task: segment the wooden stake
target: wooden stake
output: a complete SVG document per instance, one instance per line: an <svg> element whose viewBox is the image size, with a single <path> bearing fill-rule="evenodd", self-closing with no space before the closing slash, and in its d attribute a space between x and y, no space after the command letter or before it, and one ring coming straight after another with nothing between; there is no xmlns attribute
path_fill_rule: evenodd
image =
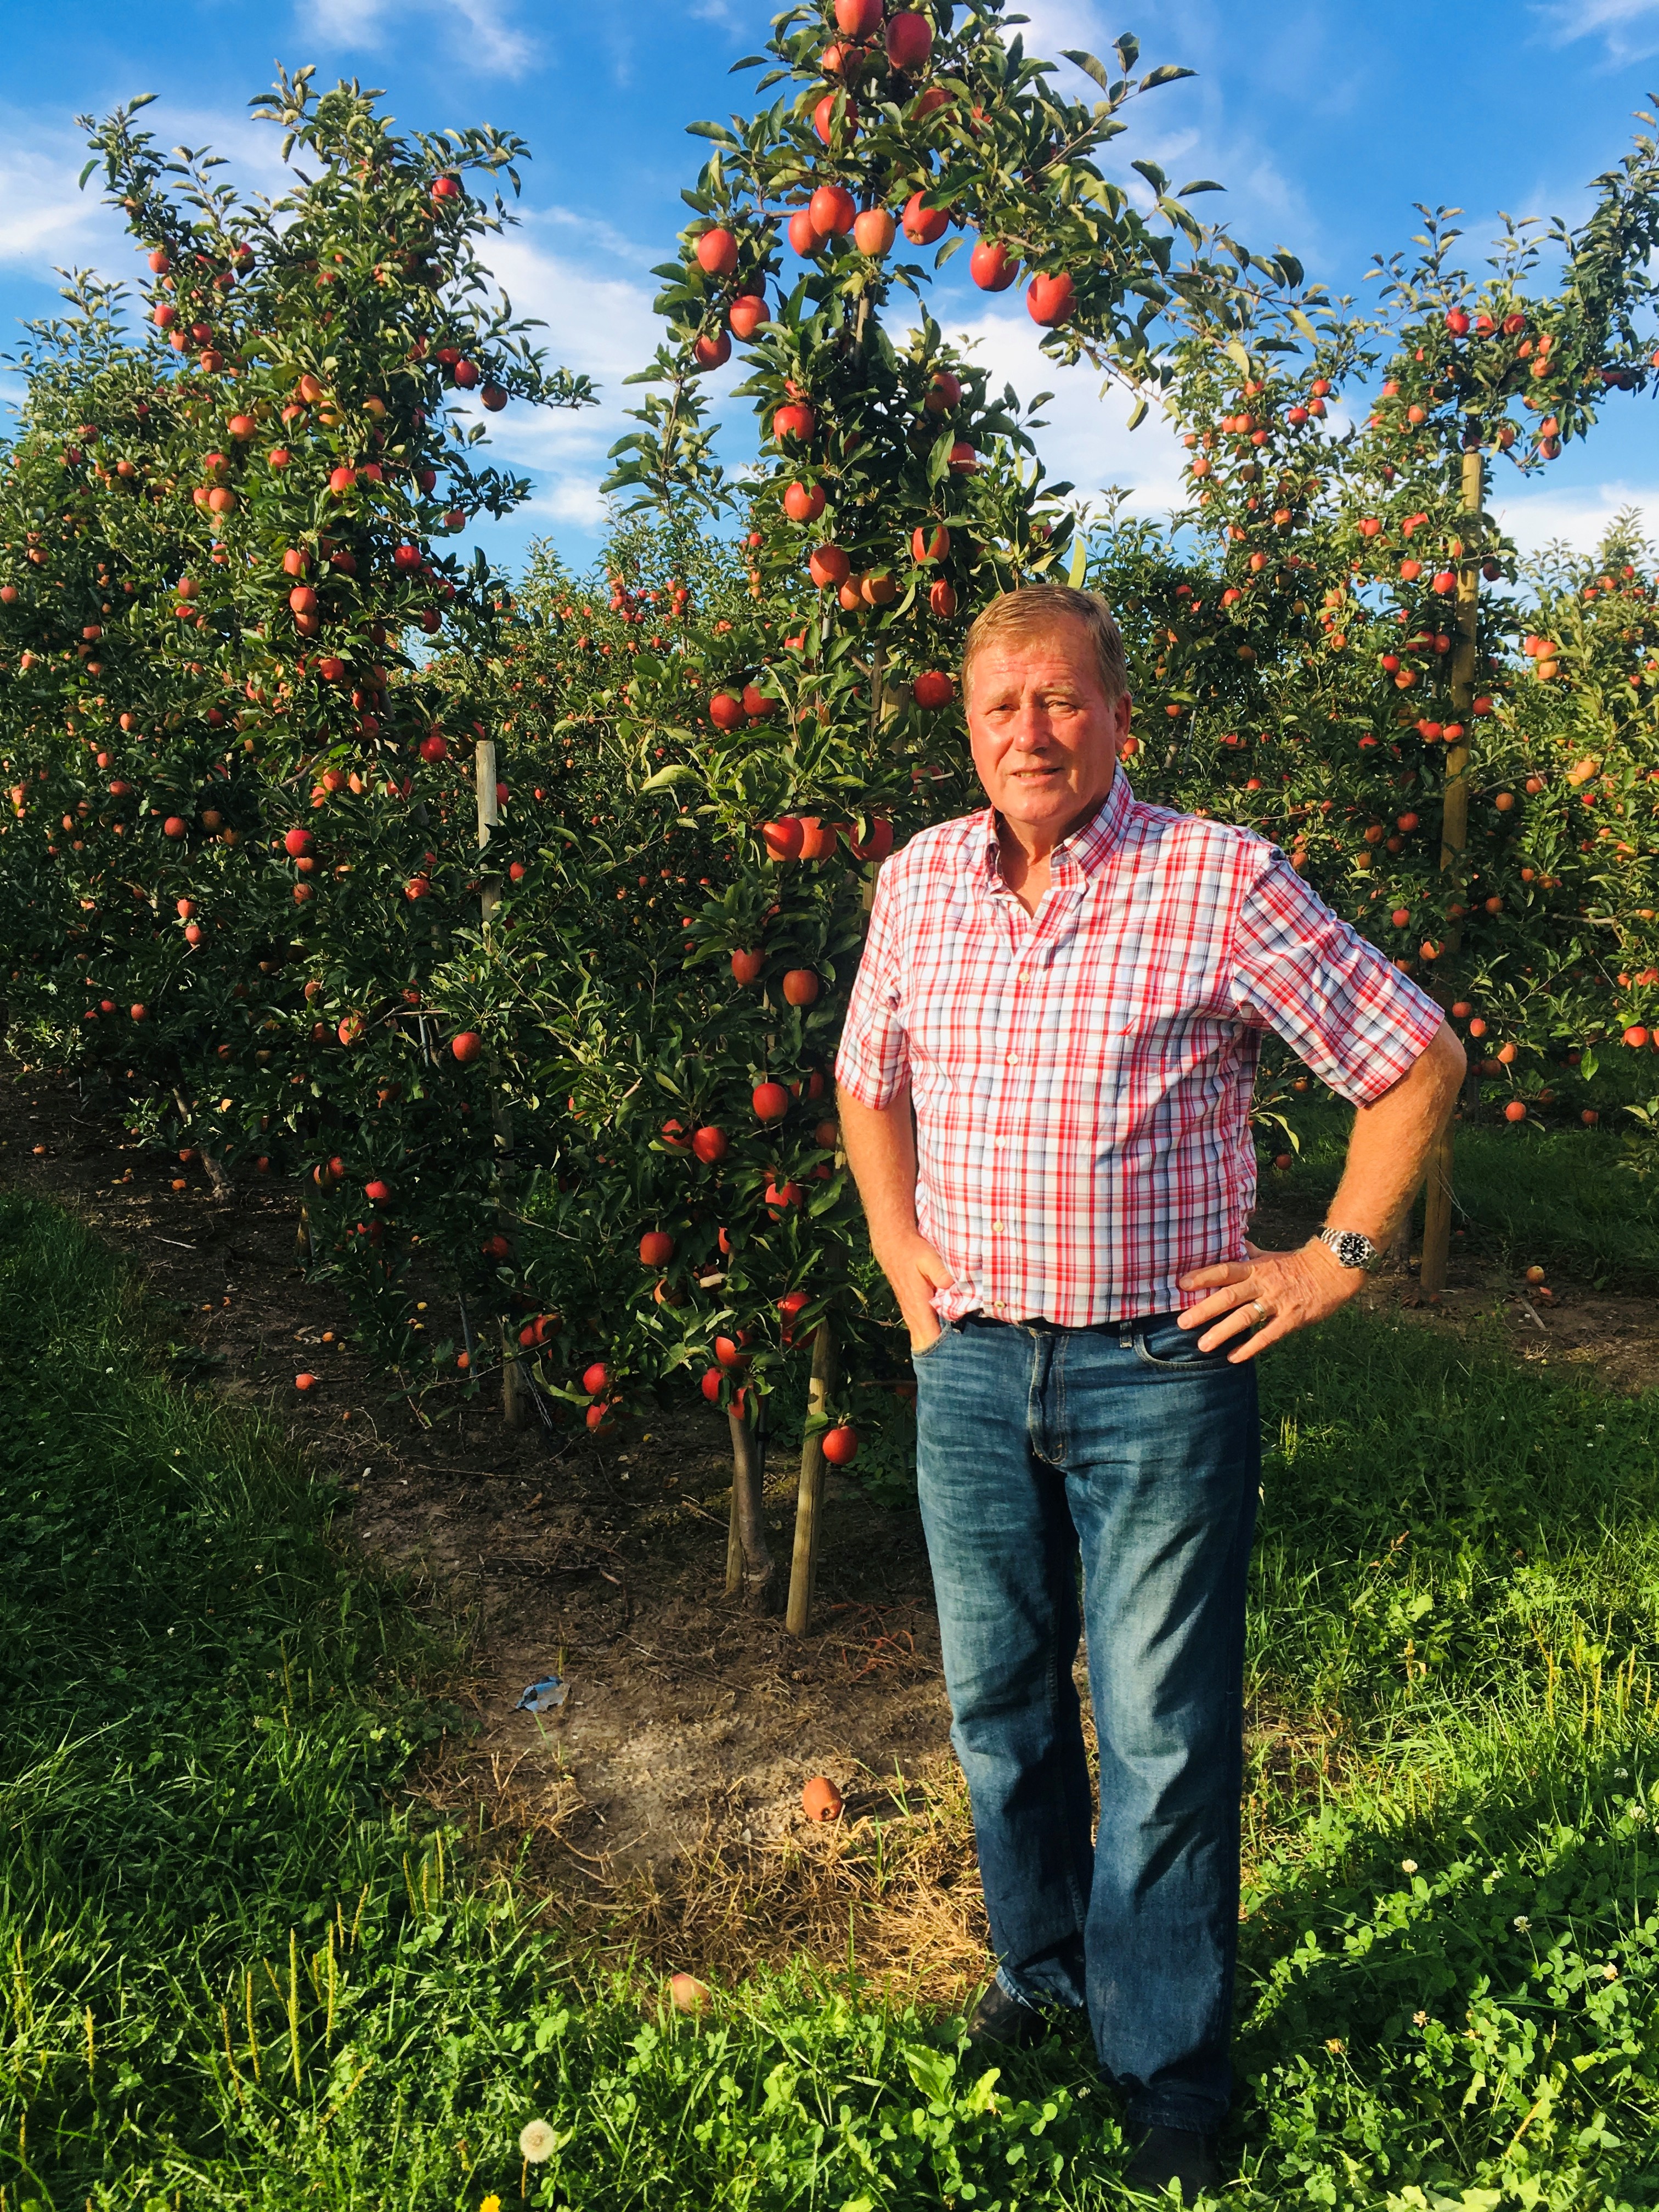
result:
<svg viewBox="0 0 1659 2212"><path fill-rule="evenodd" d="M733 1480L732 1515L728 1536L726 1595L742 1595L750 1610L763 1613L772 1610L774 1593L774 1564L766 1536L763 1510L763 1457L759 1437L748 1418L734 1406L729 1413L733 1455Z"/></svg>
<svg viewBox="0 0 1659 2212"><path fill-rule="evenodd" d="M799 1638L808 1633L814 1594L825 1463L822 1449L823 1429L810 1431L803 1445L786 1623L787 1632ZM809 1419L825 1412L836 1385L838 1361L833 1323L827 1318L820 1322L815 1334L808 1402Z"/></svg>
<svg viewBox="0 0 1659 2212"><path fill-rule="evenodd" d="M1451 669L1452 704L1466 735L1448 750L1443 791L1441 867L1448 874L1460 868L1467 843L1478 634L1480 546L1486 472L1479 448L1463 454L1462 477L1464 555L1459 564L1455 639ZM1439 1297L1445 1286L1451 1230L1453 1158L1452 1109L1449 1105L1427 1168L1420 1287L1426 1296ZM1461 930L1454 921L1446 926L1443 956L1448 973L1461 941ZM1450 988L1442 984L1435 994L1446 1003Z"/></svg>
<svg viewBox="0 0 1659 2212"><path fill-rule="evenodd" d="M499 1224L504 1234L511 1235L507 1188L511 1180L513 1136L511 1115L501 1090L498 1060L492 1051L490 1058L492 1123L498 1161L494 1186ZM496 749L492 740L478 739L475 754L478 848L485 852L500 822L497 787ZM501 1336L503 1417L507 1426L517 1430L526 1425L532 1412L529 1392L510 1326L503 1325ZM500 899L500 874L489 872L483 876L481 887L481 921L487 939Z"/></svg>

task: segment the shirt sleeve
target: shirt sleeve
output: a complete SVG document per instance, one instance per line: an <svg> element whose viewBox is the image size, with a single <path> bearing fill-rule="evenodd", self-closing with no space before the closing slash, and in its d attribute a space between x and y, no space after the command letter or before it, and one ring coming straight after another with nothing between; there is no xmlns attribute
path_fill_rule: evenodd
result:
<svg viewBox="0 0 1659 2212"><path fill-rule="evenodd" d="M1237 927L1231 979L1234 1008L1246 1021L1272 1029L1322 1081L1351 1104L1370 1104L1405 1075L1433 1039L1444 1019L1440 1007L1371 943L1325 906L1275 848L1267 864L1244 895Z"/></svg>
<svg viewBox="0 0 1659 2212"><path fill-rule="evenodd" d="M864 949L850 998L836 1066L836 1084L872 1110L883 1110L896 1098L908 1073L908 1041L901 1008L897 872L890 865L879 870Z"/></svg>

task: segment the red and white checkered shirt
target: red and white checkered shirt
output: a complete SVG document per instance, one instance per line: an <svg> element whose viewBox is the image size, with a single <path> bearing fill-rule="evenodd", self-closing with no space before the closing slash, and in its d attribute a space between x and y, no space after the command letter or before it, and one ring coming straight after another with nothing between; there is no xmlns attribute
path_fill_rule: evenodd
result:
<svg viewBox="0 0 1659 2212"><path fill-rule="evenodd" d="M1441 1009L1311 892L1278 848L1249 831L1138 802L1121 771L1097 814L1053 851L1050 885L1032 917L1001 882L992 810L921 832L883 866L837 1060L838 1083L869 1109L888 1107L908 1081L918 1127L917 1224L956 1277L933 1301L943 1318L970 1312L1082 1327L1180 1308L1177 1278L1198 1267L1240 1256L1256 1182L1249 1110L1262 1031L1273 1029L1324 1082L1352 1103L1372 1102L1407 1073L1440 1027Z"/></svg>

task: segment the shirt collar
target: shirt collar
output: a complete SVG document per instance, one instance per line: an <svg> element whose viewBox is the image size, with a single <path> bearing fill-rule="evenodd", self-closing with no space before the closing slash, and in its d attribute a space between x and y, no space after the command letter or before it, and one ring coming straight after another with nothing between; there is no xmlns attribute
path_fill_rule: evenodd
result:
<svg viewBox="0 0 1659 2212"><path fill-rule="evenodd" d="M1116 769L1109 790L1094 813L1054 848L1051 866L1056 876L1063 875L1074 865L1085 879L1092 876L1121 843L1134 795L1121 767ZM979 830L972 849L987 883L994 886L1000 881L1000 846L995 809L987 808L978 818Z"/></svg>

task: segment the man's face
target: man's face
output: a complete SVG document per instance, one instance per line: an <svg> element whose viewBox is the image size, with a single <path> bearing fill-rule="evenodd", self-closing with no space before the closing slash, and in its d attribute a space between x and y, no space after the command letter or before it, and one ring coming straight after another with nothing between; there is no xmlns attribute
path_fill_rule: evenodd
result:
<svg viewBox="0 0 1659 2212"><path fill-rule="evenodd" d="M975 662L965 706L975 766L990 802L1012 829L1045 847L1058 840L1094 811L1111 786L1120 745L1129 727L1130 699L1108 700L1091 640L1080 623L1066 618L1036 637L989 647Z"/></svg>

